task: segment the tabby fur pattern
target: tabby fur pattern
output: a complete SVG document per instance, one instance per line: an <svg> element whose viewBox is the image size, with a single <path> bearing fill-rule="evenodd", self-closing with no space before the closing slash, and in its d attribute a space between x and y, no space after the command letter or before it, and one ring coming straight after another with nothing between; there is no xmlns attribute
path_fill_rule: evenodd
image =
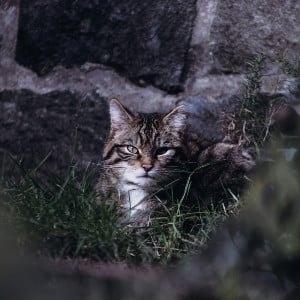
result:
<svg viewBox="0 0 300 300"><path fill-rule="evenodd" d="M243 175L254 167L254 163L252 157L240 147L236 145L223 143L217 143L204 148L197 136L189 131L188 114L185 105L178 106L166 114L154 113L133 113L116 99L112 99L110 105L110 115L111 121L110 132L103 153L103 171L97 186L97 190L99 194L99 201L119 201L120 205L128 214L129 219L139 225L149 225L151 213L160 205L164 193L167 189L176 187L181 190L192 171L193 175L190 196L191 201L196 201L204 203L208 201L216 201L215 196L222 194L223 186L240 187L243 181Z"/></svg>

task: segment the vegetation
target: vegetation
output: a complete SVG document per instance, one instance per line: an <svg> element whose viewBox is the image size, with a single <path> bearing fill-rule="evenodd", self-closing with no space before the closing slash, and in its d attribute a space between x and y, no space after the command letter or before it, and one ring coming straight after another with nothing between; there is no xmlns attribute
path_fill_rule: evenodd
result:
<svg viewBox="0 0 300 300"><path fill-rule="evenodd" d="M224 207L193 211L174 199L171 206L164 207L163 211L152 219L152 225L145 228L140 228L124 222L124 216L118 209L117 202L111 204L97 203L97 197L92 184L95 177L95 168L90 166L85 170L83 175L79 176L75 166L71 166L66 178L53 177L42 180L38 168L25 174L20 182L9 181L4 188L5 197L4 205L9 213L5 215L8 221L13 222L21 250L30 249L39 254L64 257L87 257L94 260L111 261L125 261L129 263L138 263L142 262L166 264L205 243L219 220L229 213L232 206L228 207L228 210ZM185 226L188 221L189 226Z"/></svg>
<svg viewBox="0 0 300 300"><path fill-rule="evenodd" d="M242 95L236 99L237 104L233 114L225 116L225 129L231 140L239 144L251 147L261 147L268 137L269 131L269 121L271 113L271 103L267 101L259 94L262 80L265 63L265 55L261 54L259 54L252 60L247 62L248 67L248 71L242 92Z"/></svg>
<svg viewBox="0 0 300 300"><path fill-rule="evenodd" d="M282 70L285 74L299 79L300 77L300 62L298 61L292 62L287 59L284 55L283 53L277 53L276 55L276 59Z"/></svg>

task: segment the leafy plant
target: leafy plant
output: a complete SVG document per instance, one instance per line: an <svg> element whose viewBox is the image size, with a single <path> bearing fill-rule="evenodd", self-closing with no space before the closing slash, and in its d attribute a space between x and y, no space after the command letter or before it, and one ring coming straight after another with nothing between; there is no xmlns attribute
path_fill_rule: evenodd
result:
<svg viewBox="0 0 300 300"><path fill-rule="evenodd" d="M232 141L242 145L260 147L266 139L268 131L268 119L270 115L270 111L271 103L267 101L259 94L261 86L261 82L265 63L265 55L259 54L252 60L247 62L248 68L248 74L247 74L243 90L241 96L236 98L236 108L232 114L225 117L225 130L228 136Z"/></svg>
<svg viewBox="0 0 300 300"><path fill-rule="evenodd" d="M278 63L281 67L282 71L286 74L293 77L300 78L300 63L299 61L291 62L287 59L283 53L279 53L279 51L276 55L276 59Z"/></svg>

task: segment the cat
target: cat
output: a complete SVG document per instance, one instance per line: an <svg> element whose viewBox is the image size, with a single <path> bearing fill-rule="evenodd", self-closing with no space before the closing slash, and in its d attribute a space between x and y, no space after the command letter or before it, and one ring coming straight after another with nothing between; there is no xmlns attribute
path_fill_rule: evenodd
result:
<svg viewBox="0 0 300 300"><path fill-rule="evenodd" d="M224 186L239 187L243 181L243 175L253 168L254 162L251 156L238 145L228 144L222 142L203 146L200 137L190 131L187 108L183 105L177 106L167 113L133 113L116 99L112 99L110 103L110 132L103 151L103 170L96 188L99 194L99 201L118 200L122 209L126 211L130 221L140 225L149 225L151 221L151 213L160 205L161 197L168 188L175 187L182 189L188 177L193 173L193 183L190 190L190 198L194 201L199 201L204 203L204 199L214 201L215 196L223 191Z"/></svg>

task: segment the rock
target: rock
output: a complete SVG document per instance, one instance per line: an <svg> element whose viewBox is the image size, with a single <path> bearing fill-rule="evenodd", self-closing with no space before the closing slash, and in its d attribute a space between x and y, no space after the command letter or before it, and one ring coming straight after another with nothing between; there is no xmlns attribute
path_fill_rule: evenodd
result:
<svg viewBox="0 0 300 300"><path fill-rule="evenodd" d="M195 0L188 0L183 2L179 0L142 1L134 0L123 2L108 0L104 1L96 0L91 2L77 1L25 0L20 3L19 33L16 56L18 62L40 74L44 74L52 70L54 66L61 64L67 67L81 65L86 62L100 63L112 66L120 73L141 84L150 83L172 93L181 91L185 77L186 61L193 24L196 13Z"/></svg>
<svg viewBox="0 0 300 300"><path fill-rule="evenodd" d="M67 168L72 162L72 157L77 162L83 166L90 162L96 162L100 161L102 148L109 124L109 120L107 104L103 99L94 94L81 95L77 93L66 92L53 92L42 95L26 90L19 91L4 91L0 93L0 120L1 124L0 133L0 155L5 157L4 170L9 173L13 173L16 168L7 169L12 166L8 157L11 154L17 161L22 160L24 168L32 168L37 166L49 153L51 154L46 163L47 167L52 171L65 172Z"/></svg>
<svg viewBox="0 0 300 300"><path fill-rule="evenodd" d="M130 101L142 111L150 111L162 106L167 109L174 104L174 96L178 98L197 95L208 100L214 100L239 93L247 71L247 60L251 58L259 51L267 55L267 66L262 84L262 92L267 93L288 92L288 88L285 84L289 77L283 75L274 59L275 51L282 51L291 59L297 59L299 51L299 35L300 27L297 21L299 10L299 4L291 1L285 2L267 0L248 3L235 3L234 1L208 0L171 1L165 0L149 4L149 0L143 3L132 0L122 3L115 1L95 1L87 3L76 1L25 0L20 2L13 0L1 1L0 12L0 35L1 39L0 56L0 89L15 89L24 88L43 92L57 89L62 90L99 90L101 95L109 98L122 96L130 107ZM123 84L120 88L120 77L123 81L129 78L134 84ZM168 92L167 96L154 89L149 84ZM16 51L16 61L26 67L22 69L14 62ZM121 76L107 74L117 71ZM112 68L108 73L104 66ZM150 101L144 101L143 93ZM113 80L106 80L109 76Z"/></svg>
<svg viewBox="0 0 300 300"><path fill-rule="evenodd" d="M150 86L146 88L140 87L134 84L125 78L117 74L113 69L100 65L90 66L86 64L80 67L76 67L68 69L61 67L56 67L52 72L45 76L39 78L35 73L30 70L20 66L13 62L8 65L1 65L0 61L0 90L18 90L25 89L30 90L35 93L42 94L61 91L67 91L84 94L94 91L108 101L113 98L118 98L127 106L142 112L167 111L174 107L175 103L178 98L174 95L169 95L157 88Z"/></svg>
<svg viewBox="0 0 300 300"><path fill-rule="evenodd" d="M245 72L247 66L245 62L259 52L266 54L270 59L268 69L274 71L274 60L276 52L285 52L288 58L297 58L300 48L300 28L299 23L300 3L296 1L266 0L262 1L256 0L249 2L224 1L220 0L217 5L214 20L211 29L210 51L212 52L214 62L212 66L216 72L229 73L241 73Z"/></svg>
<svg viewBox="0 0 300 300"><path fill-rule="evenodd" d="M190 51L192 59L186 84L186 88L194 94L199 94L204 98L203 88L208 89L203 80L217 76L219 81L211 83L210 90L214 95L218 91L226 91L230 93L232 89L228 83L228 77L236 92L236 86L229 76L237 76L247 73L247 62L260 52L266 55L266 68L263 74L268 74L262 88L264 92L274 93L283 88L282 77L277 83L275 78L282 72L275 60L276 52L282 53L293 62L299 60L300 40L300 25L299 21L300 3L296 1L260 0L238 2L230 0L197 0L197 16L195 22ZM270 75L275 77L271 80Z"/></svg>
<svg viewBox="0 0 300 300"><path fill-rule="evenodd" d="M18 1L14 0L2 0L0 4L0 64L4 64L14 59L18 28Z"/></svg>
<svg viewBox="0 0 300 300"><path fill-rule="evenodd" d="M169 289L157 271L148 271L144 268L129 269L129 267L123 267L119 265L108 265L93 262L90 266L84 262L78 262L70 260L68 265L63 261L53 260L49 261L28 257L23 257L23 261L18 257L13 257L15 261L10 261L10 265L5 261L5 268L0 270L0 285L1 289L0 294L3 299L25 300L52 299L71 299L78 300L82 299L139 300L145 299L146 300L155 299L160 300L169 299L180 300L177 294L177 289Z"/></svg>

